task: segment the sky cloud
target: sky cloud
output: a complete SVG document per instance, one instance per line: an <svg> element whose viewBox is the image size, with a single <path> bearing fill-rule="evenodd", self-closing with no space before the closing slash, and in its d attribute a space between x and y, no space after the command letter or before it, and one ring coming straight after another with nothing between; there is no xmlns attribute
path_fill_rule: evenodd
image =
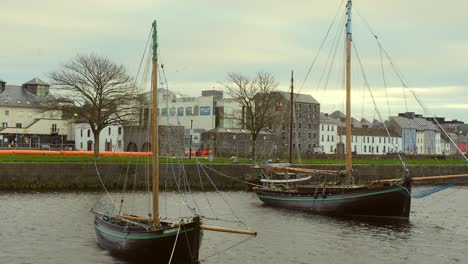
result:
<svg viewBox="0 0 468 264"><path fill-rule="evenodd" d="M285 90L289 87L290 71L295 70L297 87L302 87L302 81L342 0L297 0L293 1L267 0L250 1L246 0L230 1L201 0L197 1L149 0L84 0L80 1L62 0L3 0L0 21L2 32L0 47L0 77L12 84L21 84L35 77L48 80L47 74L77 54L95 52L127 66L131 74L136 74L152 20L158 18L161 61L165 66L170 88L178 92L191 95L198 95L202 89L220 88L218 83L224 81L228 72L239 72L251 75L258 71L272 72ZM429 2L421 0L406 1L402 0L384 1L354 0L353 39L366 70L366 75L378 98L385 97L383 86L379 49L369 30L369 25L405 77L408 86L412 87L430 109L440 115L468 121L465 104L468 98L464 95L468 86L468 37L466 13L468 2L460 0L452 0ZM324 84L325 77L319 82L331 42L327 42L310 77L301 90L321 100L322 109L332 109L342 106L342 91L336 87L341 86L342 55L341 51L336 54L336 63L330 75L327 88ZM403 103L401 85L390 64L384 61L387 90L393 113L403 110L420 111L416 103ZM357 61L353 59L353 101L362 98L362 78ZM385 106L387 100L378 99L378 105ZM355 112L362 112L357 100ZM344 12L339 12L337 19L341 18ZM369 111L368 116L375 115Z"/></svg>

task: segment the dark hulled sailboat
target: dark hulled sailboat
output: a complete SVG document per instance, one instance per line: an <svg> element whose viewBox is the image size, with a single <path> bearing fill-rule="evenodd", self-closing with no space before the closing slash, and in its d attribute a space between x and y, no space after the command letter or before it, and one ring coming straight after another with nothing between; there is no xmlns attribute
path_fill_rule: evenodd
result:
<svg viewBox="0 0 468 264"><path fill-rule="evenodd" d="M351 16L352 1L348 0L347 5L346 40L346 159L345 184L338 184L328 185L324 183L306 186L294 185L280 185L266 181L263 187L254 189L258 198L268 205L310 211L316 213L341 216L355 216L402 219L409 219L411 204L411 179L408 172L402 179L397 181L372 183L368 185L353 185L351 150L351 104L350 100L351 86L351 47L352 43ZM273 173L271 169L288 173L323 174L331 174L335 176L338 172L281 167L268 166L268 173ZM293 112L293 77L291 83L291 117ZM290 149L290 164L292 154ZM292 147L292 141L288 146Z"/></svg>
<svg viewBox="0 0 468 264"><path fill-rule="evenodd" d="M157 115L158 103L157 84L158 80L157 39L156 20L152 25L153 32L152 39L153 43L152 70L152 118L151 122L152 126L152 179L153 201L153 211L152 218L146 218L124 215L112 215L96 212L95 215L94 225L99 245L113 254L127 259L144 260L153 263L198 263L199 251L202 235L200 228L201 223L199 217L195 216L190 219L181 219L177 222L161 222L159 219L158 203L159 183L159 171L158 156L159 146L158 142Z"/></svg>
<svg viewBox="0 0 468 264"><path fill-rule="evenodd" d="M177 263L182 264L199 263L199 253L202 237L202 229L206 230L256 236L256 232L252 231L206 225L202 225L198 214L188 218L181 218L173 222L159 220L159 167L158 156L159 150L157 116L158 118L158 94L157 90L158 78L157 33L155 20L152 25L153 32L152 37L152 104L151 125L152 133L151 137L152 155L152 214L149 218L127 215L103 213L92 210L95 216L94 225L98 244L112 254L123 258L146 263Z"/></svg>

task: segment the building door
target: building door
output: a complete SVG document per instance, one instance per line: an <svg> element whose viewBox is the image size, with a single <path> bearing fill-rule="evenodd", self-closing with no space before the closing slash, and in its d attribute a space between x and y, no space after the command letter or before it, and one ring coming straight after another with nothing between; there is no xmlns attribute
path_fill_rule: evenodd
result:
<svg viewBox="0 0 468 264"><path fill-rule="evenodd" d="M39 147L39 139L36 137L31 137L30 140L31 144L31 148L34 149Z"/></svg>
<svg viewBox="0 0 468 264"><path fill-rule="evenodd" d="M92 151L92 147L93 143L92 141L88 141L87 144L87 151Z"/></svg>
<svg viewBox="0 0 468 264"><path fill-rule="evenodd" d="M111 142L106 142L105 145L105 151L111 151Z"/></svg>

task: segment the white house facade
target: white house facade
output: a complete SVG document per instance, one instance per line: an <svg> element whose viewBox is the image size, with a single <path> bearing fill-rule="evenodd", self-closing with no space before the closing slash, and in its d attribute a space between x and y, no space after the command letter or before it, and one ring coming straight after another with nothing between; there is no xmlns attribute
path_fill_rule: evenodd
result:
<svg viewBox="0 0 468 264"><path fill-rule="evenodd" d="M99 151L106 151L117 152L124 151L124 144L123 140L124 132L122 126L108 126L101 131L99 139ZM82 151L94 151L94 135L90 128L89 124L79 123L81 124L75 124L75 149Z"/></svg>
<svg viewBox="0 0 468 264"><path fill-rule="evenodd" d="M338 127L339 121L331 117L327 114L321 113L320 116L319 135L320 143L320 147L323 153L328 154L332 154L336 153L336 149L338 140Z"/></svg>
<svg viewBox="0 0 468 264"><path fill-rule="evenodd" d="M385 129L379 128L366 128L353 128L352 131L351 145L351 149L355 154L364 155L383 155L389 153L394 153L402 150L402 138L392 133L389 136ZM338 132L339 142L343 147L343 153L346 148L346 135L345 128L340 127Z"/></svg>

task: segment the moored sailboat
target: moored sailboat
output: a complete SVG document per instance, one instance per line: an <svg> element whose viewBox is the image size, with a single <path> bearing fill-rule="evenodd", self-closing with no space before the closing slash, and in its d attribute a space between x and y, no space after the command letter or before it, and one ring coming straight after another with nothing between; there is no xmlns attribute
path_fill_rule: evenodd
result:
<svg viewBox="0 0 468 264"><path fill-rule="evenodd" d="M158 94L157 90L158 78L158 61L156 20L152 25L152 106L151 125L152 133L151 137L152 149L152 213L149 218L131 215L103 213L92 210L95 216L94 225L98 244L112 254L123 258L154 263L199 263L199 253L202 237L202 229L221 232L255 235L257 232L212 226L202 225L198 214L188 218L181 218L176 221L161 221L159 214L159 165L158 156L159 152L158 131Z"/></svg>
<svg viewBox="0 0 468 264"><path fill-rule="evenodd" d="M367 217L408 220L410 216L412 191L412 182L416 181L410 176L409 170L404 162L402 162L403 173L401 178L391 180L375 181L361 185L355 183L352 166L351 131L351 63L352 36L351 23L352 0L347 0L346 15L346 45L345 49L346 55L346 68L345 72L346 92L346 135L344 144L346 157L346 167L344 171L337 171L295 168L287 166L278 166L266 164L262 169L261 175L268 179L263 181L263 187L254 188L259 199L265 204L280 207L309 211L315 213L342 216ZM276 177L277 172L288 175L313 175L323 179L306 185L303 180L294 182L288 180L280 183L276 180L268 180ZM294 106L294 84L291 77L290 142L289 162L292 163L292 125ZM450 176L450 179L466 178L468 174ZM374 178L380 178L376 174Z"/></svg>

